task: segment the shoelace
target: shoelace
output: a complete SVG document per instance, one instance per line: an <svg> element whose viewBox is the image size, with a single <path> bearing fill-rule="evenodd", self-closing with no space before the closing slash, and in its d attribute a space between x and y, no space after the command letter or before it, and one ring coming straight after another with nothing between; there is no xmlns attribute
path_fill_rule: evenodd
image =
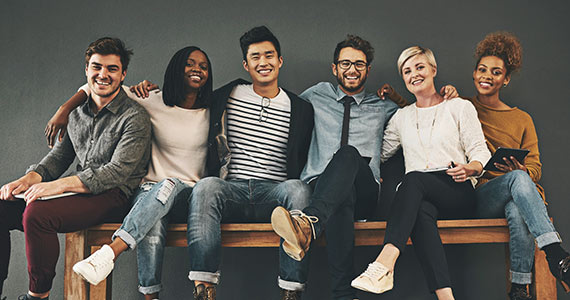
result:
<svg viewBox="0 0 570 300"><path fill-rule="evenodd" d="M570 256L567 256L567 257L560 261L559 266L560 264L560 275L562 278L562 274L568 272L568 270L570 267Z"/></svg>
<svg viewBox="0 0 570 300"><path fill-rule="evenodd" d="M284 298L281 300L296 300L300 299L298 292L292 291L285 291L284 294Z"/></svg>
<svg viewBox="0 0 570 300"><path fill-rule="evenodd" d="M512 289L510 293L509 292L509 296L511 299L522 300L529 300L533 298L529 296L526 290L527 289Z"/></svg>
<svg viewBox="0 0 570 300"><path fill-rule="evenodd" d="M313 237L313 239L316 239L316 231L314 227L314 223L316 223L319 221L318 217L314 216L309 216L300 210L291 210L290 213L293 216L303 217L307 219L309 222L311 226Z"/></svg>
<svg viewBox="0 0 570 300"><path fill-rule="evenodd" d="M95 252L93 256L87 261L87 263L92 265L93 266L95 270L99 270L102 268L104 268L112 263L112 259L110 260L104 259L104 257L100 258L98 257L103 256L103 253L101 252Z"/></svg>
<svg viewBox="0 0 570 300"><path fill-rule="evenodd" d="M388 273L388 269L384 266L380 264L374 263L370 263L365 271L362 275L376 280Z"/></svg>

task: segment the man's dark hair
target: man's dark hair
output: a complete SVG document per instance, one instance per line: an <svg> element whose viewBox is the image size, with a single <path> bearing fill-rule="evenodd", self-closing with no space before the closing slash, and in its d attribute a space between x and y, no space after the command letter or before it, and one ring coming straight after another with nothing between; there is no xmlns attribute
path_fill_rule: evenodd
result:
<svg viewBox="0 0 570 300"><path fill-rule="evenodd" d="M250 45L256 43L267 41L271 42L274 46L276 50L279 57L281 56L280 45L278 40L269 29L265 26L259 26L253 28L245 33L240 37L240 46L242 50L243 56L243 60L246 60L247 52Z"/></svg>
<svg viewBox="0 0 570 300"><path fill-rule="evenodd" d="M207 106L211 97L213 88L213 77L211 63L206 53L198 47L190 46L179 50L173 56L170 61L164 74L163 101L167 106L175 106L182 102L185 98L185 91L186 83L184 70L189 56L195 51L200 51L205 55L208 63L208 78L204 86L200 88L194 107L195 108L201 108Z"/></svg>
<svg viewBox="0 0 570 300"><path fill-rule="evenodd" d="M122 72L127 70L131 55L134 54L132 50L126 48L124 42L117 38L103 37L91 43L88 47L85 52L85 60L87 65L90 59L93 54L108 55L114 54L119 56L122 66Z"/></svg>
<svg viewBox="0 0 570 300"><path fill-rule="evenodd" d="M368 66L370 65L374 57L374 49L369 42L365 40L358 36L348 34L346 39L337 44L334 52L333 63L337 64L340 52L344 48L350 47L361 51L365 54Z"/></svg>

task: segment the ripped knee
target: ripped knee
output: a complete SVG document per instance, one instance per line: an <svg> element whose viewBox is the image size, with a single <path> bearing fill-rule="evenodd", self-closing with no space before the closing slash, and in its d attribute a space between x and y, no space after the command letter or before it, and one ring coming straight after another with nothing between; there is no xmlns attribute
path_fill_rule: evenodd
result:
<svg viewBox="0 0 570 300"><path fill-rule="evenodd" d="M160 187L157 193L156 199L162 203L162 204L166 204L167 200L169 199L171 195L174 190L176 184L174 180L167 178L162 182Z"/></svg>

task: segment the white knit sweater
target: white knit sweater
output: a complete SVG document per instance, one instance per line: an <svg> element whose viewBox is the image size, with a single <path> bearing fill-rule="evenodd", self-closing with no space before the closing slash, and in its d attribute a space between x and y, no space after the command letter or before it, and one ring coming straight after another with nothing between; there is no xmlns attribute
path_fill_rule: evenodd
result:
<svg viewBox="0 0 570 300"><path fill-rule="evenodd" d="M397 111L389 122L385 131L382 148L382 161L388 160L401 146L403 150L406 172L428 168L448 166L450 162L465 164L474 161L480 161L484 166L490 157L490 153L487 148L481 126L475 108L469 101L459 98L454 98L433 106L424 108L418 108L415 103Z"/></svg>

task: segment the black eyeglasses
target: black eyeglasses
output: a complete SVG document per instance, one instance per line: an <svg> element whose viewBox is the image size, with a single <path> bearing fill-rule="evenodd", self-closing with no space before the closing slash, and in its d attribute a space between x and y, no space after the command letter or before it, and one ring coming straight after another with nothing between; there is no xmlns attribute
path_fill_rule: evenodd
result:
<svg viewBox="0 0 570 300"><path fill-rule="evenodd" d="M340 60L342 61L337 61L336 64L342 69L346 70L350 68L352 64L353 65L354 65L356 70L362 71L365 70L368 65L366 62L360 60L355 62L353 62L349 60Z"/></svg>
<svg viewBox="0 0 570 300"><path fill-rule="evenodd" d="M261 122L263 122L267 120L268 116L268 111L267 109L270 105L271 101L270 99L266 97L262 97L260 106L261 105L259 117L258 121Z"/></svg>

